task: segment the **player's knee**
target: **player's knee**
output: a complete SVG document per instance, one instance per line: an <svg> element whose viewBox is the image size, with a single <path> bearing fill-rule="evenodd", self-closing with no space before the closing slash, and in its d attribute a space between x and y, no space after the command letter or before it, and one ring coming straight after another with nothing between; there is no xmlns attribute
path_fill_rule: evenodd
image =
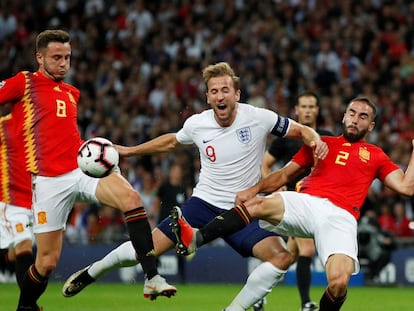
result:
<svg viewBox="0 0 414 311"><path fill-rule="evenodd" d="M277 257L278 257L278 268L279 268L283 270L287 270L292 263L293 263L295 259L293 255L288 251L284 251L284 252L279 253Z"/></svg>
<svg viewBox="0 0 414 311"><path fill-rule="evenodd" d="M16 244L15 249L16 256L17 256L24 253L32 253L33 250L32 245L32 241L30 240L25 240Z"/></svg>
<svg viewBox="0 0 414 311"><path fill-rule="evenodd" d="M292 257L291 264L296 263L299 257L299 256L298 252L292 252Z"/></svg>
<svg viewBox="0 0 414 311"><path fill-rule="evenodd" d="M299 254L300 256L312 258L313 257L315 253L315 249L313 245L304 245L299 248Z"/></svg>
<svg viewBox="0 0 414 311"><path fill-rule="evenodd" d="M294 260L294 256L287 250L282 250L284 251L280 251L276 254L269 260L268 261L270 262L276 267L282 270L287 270L293 262Z"/></svg>
<svg viewBox="0 0 414 311"><path fill-rule="evenodd" d="M121 198L119 198L120 200L117 204L118 208L122 211L125 212L136 208L142 206L142 201L140 196L136 190L127 188L124 192Z"/></svg>
<svg viewBox="0 0 414 311"><path fill-rule="evenodd" d="M52 273L56 268L58 260L55 259L51 256L49 256L36 261L36 268L41 275L47 277L51 275Z"/></svg>

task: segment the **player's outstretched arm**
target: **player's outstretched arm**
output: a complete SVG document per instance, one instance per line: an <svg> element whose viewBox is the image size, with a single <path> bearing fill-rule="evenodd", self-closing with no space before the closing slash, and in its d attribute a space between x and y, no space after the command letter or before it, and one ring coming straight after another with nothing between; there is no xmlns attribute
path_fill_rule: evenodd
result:
<svg viewBox="0 0 414 311"><path fill-rule="evenodd" d="M326 143L322 140L320 136L315 130L308 126L299 123L293 120L290 120L291 125L287 134L286 137L300 139L302 139L304 143L313 149L315 156L319 159L324 159L328 153L329 149Z"/></svg>
<svg viewBox="0 0 414 311"><path fill-rule="evenodd" d="M414 195L414 139L412 140L413 148L409 163L405 172L399 169L392 172L387 175L384 181L384 185L390 188L398 193L403 195L410 196Z"/></svg>
<svg viewBox="0 0 414 311"><path fill-rule="evenodd" d="M132 146L128 147L128 146L115 145L116 148L120 156L125 157L142 155L168 152L175 148L179 144L176 138L176 133L168 133L136 146Z"/></svg>
<svg viewBox="0 0 414 311"><path fill-rule="evenodd" d="M236 204L241 204L239 203L245 202L255 196L259 193L271 193L277 191L280 187L284 185L294 178L302 173L305 169L296 163L291 161L282 168L273 172L265 178L255 185L247 189L236 194Z"/></svg>

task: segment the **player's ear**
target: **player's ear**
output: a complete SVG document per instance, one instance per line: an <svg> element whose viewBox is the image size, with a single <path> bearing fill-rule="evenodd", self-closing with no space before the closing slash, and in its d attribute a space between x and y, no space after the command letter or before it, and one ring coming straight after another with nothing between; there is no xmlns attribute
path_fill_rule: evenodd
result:
<svg viewBox="0 0 414 311"><path fill-rule="evenodd" d="M205 93L206 97L206 100L207 104L211 106L211 104L209 98L209 93L207 92Z"/></svg>
<svg viewBox="0 0 414 311"><path fill-rule="evenodd" d="M42 53L38 52L36 52L35 56L37 61L39 65L43 65L43 57Z"/></svg>
<svg viewBox="0 0 414 311"><path fill-rule="evenodd" d="M375 122L373 121L369 124L368 131L370 132L374 129L375 125Z"/></svg>
<svg viewBox="0 0 414 311"><path fill-rule="evenodd" d="M239 88L237 91L236 89L235 95L235 99L236 101L240 101L241 92Z"/></svg>

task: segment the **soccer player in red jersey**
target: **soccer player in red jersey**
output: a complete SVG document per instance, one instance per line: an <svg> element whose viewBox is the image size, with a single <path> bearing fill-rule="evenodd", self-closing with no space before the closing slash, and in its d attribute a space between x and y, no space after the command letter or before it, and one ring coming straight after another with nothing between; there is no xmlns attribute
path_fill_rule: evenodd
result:
<svg viewBox="0 0 414 311"><path fill-rule="evenodd" d="M19 129L19 124L13 120L12 115L8 115L0 117L0 222L0 266L7 264L13 265L15 267L17 283L21 286L23 278L27 270L34 261L32 243L34 239L32 231L33 218L31 209L32 203L31 177L29 172L25 170L24 164L24 154L21 133Z"/></svg>
<svg viewBox="0 0 414 311"><path fill-rule="evenodd" d="M311 273L311 269L312 259L315 254L315 245L313 239L294 237L289 237L287 244L296 262L296 279L301 301L301 311L317 311L319 308L316 302L310 300ZM281 166L286 165L301 147L303 144L300 140L296 140L278 137L274 139L269 148L264 154L262 166L262 177L265 177L271 173L273 165L279 162ZM306 91L298 95L295 106L295 113L299 123L309 126L317 131L320 136L334 136L331 132L317 127L317 120L319 113L319 102L318 97L314 92ZM310 170L284 185L279 191L288 190L295 190L297 182L309 174Z"/></svg>
<svg viewBox="0 0 414 311"><path fill-rule="evenodd" d="M360 210L373 180L377 177L386 186L402 195L410 196L414 195L414 151L405 173L378 147L365 141L367 136L373 129L375 124L376 106L367 97L358 97L350 101L343 118L343 135L336 137L322 137L329 147L329 154L323 159L319 159L316 164L312 148L303 146L288 164L280 170L274 172L254 186L238 194L236 199L238 204L232 209L218 217L201 229L191 228L181 216L179 207L174 209L172 224L179 226L181 251L187 253L193 251L199 246L220 236L224 236L241 229L253 219L260 219L261 227L285 235L309 238L314 238L317 251L325 266L328 283L328 287L320 299L320 311L339 311L346 298L350 276L359 272L360 268L357 256L358 251L357 236L357 221L360 216ZM290 191L275 192L265 197L255 196L259 193L272 193L303 170L314 166L312 172L304 179L298 192Z"/></svg>
<svg viewBox="0 0 414 311"><path fill-rule="evenodd" d="M22 71L0 83L0 104L11 103L11 114L22 127L23 142L25 149L25 159L26 169L32 174L34 227L37 249L35 262L28 270L23 280L17 310L37 310L37 301L46 289L49 277L57 265L61 252L63 238L62 234L70 211L76 201L98 202L123 211L131 240L146 275L144 290L144 297L153 299L160 295L172 296L177 290L158 275L150 226L140 196L121 174L115 172L104 178L98 179L87 176L80 171L77 164L77 153L82 141L77 124L77 106L80 95L79 90L63 81L70 67L71 49L69 33L61 30L45 30L36 37L36 59L39 67L37 72Z"/></svg>

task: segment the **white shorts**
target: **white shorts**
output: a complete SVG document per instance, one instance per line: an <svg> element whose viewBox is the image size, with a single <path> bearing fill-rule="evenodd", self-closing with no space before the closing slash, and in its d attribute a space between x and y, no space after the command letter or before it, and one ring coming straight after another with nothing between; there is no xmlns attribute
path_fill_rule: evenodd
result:
<svg viewBox="0 0 414 311"><path fill-rule="evenodd" d="M34 241L33 230L33 217L32 210L26 208L8 204L0 201L0 248L4 249L5 248L14 247L18 244L23 241L28 240Z"/></svg>
<svg viewBox="0 0 414 311"><path fill-rule="evenodd" d="M329 256L335 254L344 254L350 257L354 260L354 274L358 273L360 269L358 258L357 223L355 217L345 210L335 205L327 199L291 191L278 192L284 201L285 209L283 218L279 225L275 226L261 219L259 223L262 228L285 235L308 238L314 238L318 254L325 266Z"/></svg>
<svg viewBox="0 0 414 311"><path fill-rule="evenodd" d="M34 226L34 233L42 233L65 229L67 220L70 212L75 202L84 202L97 203L98 201L95 194L99 179L90 177L82 173L80 169L76 169L68 173L55 177L33 176L33 202Z"/></svg>

